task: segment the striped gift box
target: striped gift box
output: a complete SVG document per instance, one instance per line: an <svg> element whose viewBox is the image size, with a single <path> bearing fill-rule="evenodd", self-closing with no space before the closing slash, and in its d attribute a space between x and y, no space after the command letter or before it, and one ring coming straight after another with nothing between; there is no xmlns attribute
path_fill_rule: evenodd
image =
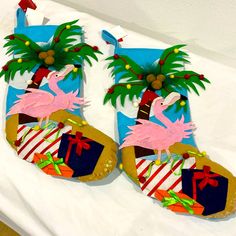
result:
<svg viewBox="0 0 236 236"><path fill-rule="evenodd" d="M170 163L166 163L158 166L154 164L151 169L151 173L149 177L142 184L140 180L140 184L142 191L150 197L154 197L155 198L154 194L156 190L168 190L172 189L176 192L181 192L182 190L182 176L177 174L181 172L181 166L183 162L183 160L179 160L175 162L171 169L171 161ZM140 159L136 159L136 165L138 177L139 179L146 176L150 165L152 162L152 160ZM196 161L194 157L190 157L184 161L182 168L187 169L195 169L196 167Z"/></svg>
<svg viewBox="0 0 236 236"><path fill-rule="evenodd" d="M52 129L43 129L36 131L29 127L25 125L19 125L18 127L17 136L17 140L18 140L22 139L25 133L27 132L27 134L24 139L24 140L18 148L17 146L17 153L20 158L29 162L32 162L35 153L45 154L46 152L50 152L52 155L56 157L58 152L59 147L62 134L65 133L69 134L72 130L72 127L68 125L61 129L57 127L56 127ZM57 136L59 129L60 131L58 137Z"/></svg>

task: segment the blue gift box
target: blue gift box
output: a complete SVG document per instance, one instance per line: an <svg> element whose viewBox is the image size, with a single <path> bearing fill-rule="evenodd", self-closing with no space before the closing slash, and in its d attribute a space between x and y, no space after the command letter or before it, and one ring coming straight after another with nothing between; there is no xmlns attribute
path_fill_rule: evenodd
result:
<svg viewBox="0 0 236 236"><path fill-rule="evenodd" d="M216 174L210 171L210 167L204 166L204 170L196 169L182 169L182 189L183 193L196 200L198 203L204 206L204 210L203 215L206 216L212 214L217 213L225 209L227 199L228 185L228 179L222 176ZM194 173L200 173L200 175L204 176L204 172L208 174L203 178L195 178L196 174Z"/></svg>
<svg viewBox="0 0 236 236"><path fill-rule="evenodd" d="M78 132L77 131L76 135L64 134L62 136L61 142L60 144L58 153L58 157L63 158L65 163L72 169L74 170L73 178L74 177L78 177L87 175L92 174L104 147L102 144L98 143L95 141L82 136L82 133ZM77 142L76 140L77 137ZM80 145L79 147L77 146Z"/></svg>

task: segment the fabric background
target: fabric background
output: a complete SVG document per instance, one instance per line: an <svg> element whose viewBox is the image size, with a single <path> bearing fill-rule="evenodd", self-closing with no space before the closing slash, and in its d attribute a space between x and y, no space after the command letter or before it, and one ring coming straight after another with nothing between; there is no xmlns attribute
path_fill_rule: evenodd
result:
<svg viewBox="0 0 236 236"><path fill-rule="evenodd" d="M235 215L226 220L204 220L194 217L175 214L159 206L159 204L146 196L123 174L116 170L106 179L100 182L87 184L53 178L44 174L30 164L19 159L4 139L4 124L5 98L8 86L1 79L0 84L2 91L0 95L1 125L1 134L0 145L1 149L0 162L1 169L0 178L0 220L5 222L23 235L96 235L100 236L109 235L125 236L130 235L172 235L179 236L212 235L216 236L224 235L231 236L235 235L236 216ZM236 135L235 88L236 84L235 79L236 69L219 64L202 56L196 55L190 53L193 69L203 72L213 83L199 98L195 95L190 95L193 120L198 127L195 138L200 149L207 151L211 158L223 165L236 175L235 144ZM49 1L41 0L39 8L51 19L49 23L56 24L79 17L85 28L87 42L98 46L105 53L100 58L100 63L94 63L93 68L85 67L86 83L84 87L84 96L90 100L90 107L84 109L84 115L90 123L118 141L115 130L115 110L109 105L103 106L102 102L105 90L113 83L108 71L104 70L106 63L104 59L108 54L113 52L113 48L107 46L101 38L101 29L111 29L112 25L91 16ZM0 17L0 39L13 31L16 0L12 1L2 0L1 4L5 7ZM127 30L128 34L122 47L150 47L165 48L167 44ZM0 60L2 65L6 58L1 50ZM0 43L1 49L4 42L1 39Z"/></svg>

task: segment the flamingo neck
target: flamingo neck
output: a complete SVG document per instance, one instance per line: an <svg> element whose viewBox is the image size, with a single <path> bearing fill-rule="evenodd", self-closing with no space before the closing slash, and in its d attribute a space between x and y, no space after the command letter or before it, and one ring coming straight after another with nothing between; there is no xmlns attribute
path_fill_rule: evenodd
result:
<svg viewBox="0 0 236 236"><path fill-rule="evenodd" d="M55 94L59 95L60 94L64 94L64 93L59 87L57 83L58 82L53 82L55 81L51 82L51 84L49 81L49 87Z"/></svg>
<svg viewBox="0 0 236 236"><path fill-rule="evenodd" d="M156 116L167 128L170 126L171 126L172 122L162 113L161 113Z"/></svg>

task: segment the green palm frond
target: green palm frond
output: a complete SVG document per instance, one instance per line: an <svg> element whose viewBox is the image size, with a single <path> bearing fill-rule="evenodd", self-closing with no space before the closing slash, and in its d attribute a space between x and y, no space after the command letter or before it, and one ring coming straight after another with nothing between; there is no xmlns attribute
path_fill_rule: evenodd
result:
<svg viewBox="0 0 236 236"><path fill-rule="evenodd" d="M179 71L184 69L184 65L187 63L191 63L190 62L187 58L188 58L188 54L180 50L180 48L184 47L186 45L176 45L169 48L165 49L160 58L157 68L157 72L166 75ZM162 61L163 65L161 63Z"/></svg>
<svg viewBox="0 0 236 236"><path fill-rule="evenodd" d="M202 79L202 80L198 77L202 75L200 75L197 73L193 71L182 71L171 74L175 77L171 79L169 78L168 77L166 82L165 80L165 84L164 88L178 90L185 89L189 91L190 92L192 91L199 95L199 92L197 86L205 90L206 88L204 84L205 83L210 83L210 81L206 78Z"/></svg>
<svg viewBox="0 0 236 236"><path fill-rule="evenodd" d="M112 75L113 76L119 74L119 78L122 79L126 79L127 82L137 81L138 80L138 76L143 74L144 71L143 68L136 63L130 58L127 56L123 55L119 55L117 59L116 57L117 55L114 56L110 57L109 57L105 60L107 60L111 61L108 67L109 68L113 68Z"/></svg>
<svg viewBox="0 0 236 236"><path fill-rule="evenodd" d="M50 48L54 49L55 50L64 50L65 48L69 48L74 45L75 42L81 39L81 37L83 34L82 28L75 24L79 21L77 20L69 22L65 23L64 23L57 27L52 40Z"/></svg>
<svg viewBox="0 0 236 236"><path fill-rule="evenodd" d="M0 77L5 76L5 81L8 82L11 80L13 80L17 72L21 72L20 73L22 76L27 70L27 72L31 72L38 64L38 62L33 60L28 61L24 61L25 59L24 58L22 63L19 63L18 64L17 59L11 62L8 67L10 68L6 71L2 70L0 73Z"/></svg>
<svg viewBox="0 0 236 236"><path fill-rule="evenodd" d="M74 45L72 50L76 49L74 48L78 48L80 49L78 53L78 55L81 59L86 61L91 67L92 65L91 59L95 59L93 60L98 61L97 55L95 54L102 54L102 52L98 50L98 48L97 47L93 47L85 43L80 43L75 45Z"/></svg>
<svg viewBox="0 0 236 236"><path fill-rule="evenodd" d="M3 46L7 48L7 54L12 54L13 52L15 56L19 55L23 55L20 57L28 57L29 59L37 57L37 52L39 52L43 49L40 46L28 37L22 34L15 34L6 37L7 43Z"/></svg>
<svg viewBox="0 0 236 236"><path fill-rule="evenodd" d="M126 97L129 96L130 101L131 100L135 97L138 98L143 90L146 88L146 84L142 83L123 83L121 84L117 84L110 88L105 96L104 100L104 104L108 102L109 101L111 101L111 104L116 108L117 100L119 97L122 106L124 106Z"/></svg>

